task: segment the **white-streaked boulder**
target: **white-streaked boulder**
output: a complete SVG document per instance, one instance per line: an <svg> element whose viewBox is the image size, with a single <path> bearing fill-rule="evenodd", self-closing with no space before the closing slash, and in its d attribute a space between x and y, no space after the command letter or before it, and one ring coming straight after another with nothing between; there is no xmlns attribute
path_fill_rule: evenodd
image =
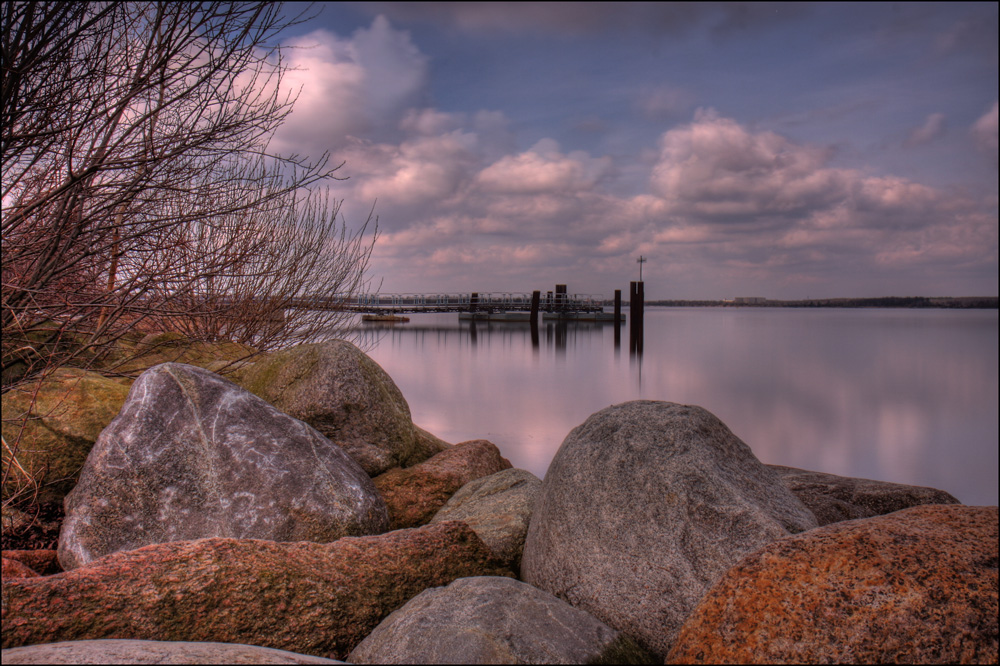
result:
<svg viewBox="0 0 1000 666"><path fill-rule="evenodd" d="M67 571L105 555L157 543L213 537L283 541L329 542L341 537L381 533L389 527L386 507L367 474L343 451L310 426L283 413L246 390L209 371L189 365L169 363L152 367L136 380L120 413L101 434L88 457L78 484L65 500L66 514L59 540L59 561Z"/></svg>

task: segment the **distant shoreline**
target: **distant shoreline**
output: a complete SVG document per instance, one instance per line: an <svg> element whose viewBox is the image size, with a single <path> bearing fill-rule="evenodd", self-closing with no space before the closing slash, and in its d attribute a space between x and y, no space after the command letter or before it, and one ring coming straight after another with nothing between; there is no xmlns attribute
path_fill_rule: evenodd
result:
<svg viewBox="0 0 1000 666"><path fill-rule="evenodd" d="M647 300L644 305L653 306L682 307L766 307L819 308L928 308L951 309L998 309L998 297L898 297L809 299L795 300L745 299L713 300Z"/></svg>

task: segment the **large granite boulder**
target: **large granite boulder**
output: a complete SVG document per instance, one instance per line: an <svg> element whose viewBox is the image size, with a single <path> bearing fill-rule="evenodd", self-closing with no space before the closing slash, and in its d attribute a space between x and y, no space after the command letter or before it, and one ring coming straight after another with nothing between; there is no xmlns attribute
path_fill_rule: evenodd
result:
<svg viewBox="0 0 1000 666"><path fill-rule="evenodd" d="M526 470L511 468L470 482L461 487L433 517L430 524L450 520L461 520L470 526L476 533L500 558L509 563L514 570L519 570L522 551L535 500L541 488L542 481Z"/></svg>
<svg viewBox="0 0 1000 666"><path fill-rule="evenodd" d="M59 538L59 559L64 569L73 569L106 554L162 542L214 537L284 541L332 541L343 536L382 533L388 526L386 508L369 477L347 454L309 426L281 412L249 392L208 371L183 364L161 364L140 375L119 414L100 435L87 460L79 482L65 500L66 515Z"/></svg>
<svg viewBox="0 0 1000 666"><path fill-rule="evenodd" d="M364 537L345 537L329 544L216 538L162 543L109 555L89 565L53 576L5 581L2 590L4 648L38 643L109 638L176 641L208 641L251 644L330 658L343 658L391 612L428 587L444 586L454 579L471 576L502 576L511 574L464 523L452 522Z"/></svg>
<svg viewBox="0 0 1000 666"><path fill-rule="evenodd" d="M3 469L11 471L3 480L3 500L16 497L19 488L33 489L35 480L42 485L36 502L61 501L74 486L87 456L101 432L116 416L124 403L129 390L127 383L104 377L95 372L72 368L60 368L43 380L17 387L3 394L2 401L3 420L2 431L4 441L15 450L16 463L12 463L7 446L3 449Z"/></svg>
<svg viewBox="0 0 1000 666"><path fill-rule="evenodd" d="M121 640L91 640L41 644L2 650L3 664L233 664L341 664L345 662L251 645L205 642Z"/></svg>
<svg viewBox="0 0 1000 666"><path fill-rule="evenodd" d="M785 486L794 494L812 511L820 525L890 513L914 506L929 504L960 504L959 500L947 492L933 488L842 476L777 465L767 465L777 472Z"/></svg>
<svg viewBox="0 0 1000 666"><path fill-rule="evenodd" d="M408 405L398 388L382 368L354 345L343 339L320 343L300 345L268 354L232 373L233 380L286 413L309 424L346 451L372 477L394 467L411 465L421 461L420 454L426 454L414 429Z"/></svg>
<svg viewBox="0 0 1000 666"><path fill-rule="evenodd" d="M688 620L667 659L668 663L998 663L998 507L917 506L884 516L836 523L776 542L742 560L711 589Z"/></svg>
<svg viewBox="0 0 1000 666"><path fill-rule="evenodd" d="M752 453L718 418L700 407L653 401L636 401L613 406L594 414L567 436L549 467L531 519L521 565L521 579L550 592L632 636L661 656L666 654L685 619L709 587L742 557L777 539L816 527L815 518Z"/></svg>
<svg viewBox="0 0 1000 666"><path fill-rule="evenodd" d="M387 504L391 530L427 524L455 492L471 481L511 468L510 462L501 456L497 446L486 440L474 440L458 444L433 456L427 460L408 468L394 468L374 478L374 483Z"/></svg>
<svg viewBox="0 0 1000 666"><path fill-rule="evenodd" d="M496 577L470 577L457 580L447 586L425 590L390 615L350 653L347 662L359 664L465 663L470 664L596 664L654 663L654 657L625 635L548 593L513 579Z"/></svg>

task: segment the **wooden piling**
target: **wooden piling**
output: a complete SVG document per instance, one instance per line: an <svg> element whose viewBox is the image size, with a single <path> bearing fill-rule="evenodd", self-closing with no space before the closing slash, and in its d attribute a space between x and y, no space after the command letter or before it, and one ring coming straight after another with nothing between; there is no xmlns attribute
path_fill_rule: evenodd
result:
<svg viewBox="0 0 1000 666"><path fill-rule="evenodd" d="M621 308L622 302L620 289L616 289L614 293L614 343L616 348L620 347L621 339Z"/></svg>
<svg viewBox="0 0 1000 666"><path fill-rule="evenodd" d="M630 282L630 352L642 355L643 347L644 282Z"/></svg>
<svg viewBox="0 0 1000 666"><path fill-rule="evenodd" d="M538 324L541 292L537 290L532 292L531 308L530 315L530 323L532 347L537 350L540 344Z"/></svg>

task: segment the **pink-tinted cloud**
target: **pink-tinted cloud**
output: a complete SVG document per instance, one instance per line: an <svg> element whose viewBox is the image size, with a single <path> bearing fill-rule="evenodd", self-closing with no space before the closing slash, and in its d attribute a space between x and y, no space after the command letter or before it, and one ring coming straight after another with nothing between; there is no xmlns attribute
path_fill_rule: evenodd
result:
<svg viewBox="0 0 1000 666"><path fill-rule="evenodd" d="M667 128L645 153L634 155L565 150L551 137L520 148L508 117L496 108L458 114L426 105L428 60L403 33L382 18L346 39L318 31L296 41L317 46L290 53L303 94L277 139L282 149L307 154L330 148L336 161L347 161L333 193L346 201L342 210L350 223L362 220L375 201L382 234L372 259L372 275L385 278L384 291L527 290L567 281L577 291L610 293L636 277L635 259L640 253L651 259L643 271L655 296L689 298L733 296L736 292L796 296L803 285L839 285L831 295L847 295L866 280L915 285L910 293L934 293L956 267L995 272L997 239L995 205L893 175L834 165L831 147L797 141L777 132L757 130L710 109L698 109L690 121ZM664 85L646 92L647 113L665 118L693 100ZM908 136L910 146L931 142L945 130L945 116L934 112ZM996 150L996 104L969 130L980 145Z"/></svg>
<svg viewBox="0 0 1000 666"><path fill-rule="evenodd" d="M317 152L316 147L331 149L342 146L348 138L396 126L400 118L426 84L427 60L412 43L407 33L395 30L384 17L376 17L369 29L359 29L347 40L322 29L289 41L283 55L290 68L283 82L283 89L299 93L294 109L275 137L275 147L280 151L288 152L308 146L308 152Z"/></svg>
<svg viewBox="0 0 1000 666"><path fill-rule="evenodd" d="M722 223L745 224L773 223L776 218L790 219L816 207L831 205L843 188L844 172L824 167L829 158L829 151L821 147L799 145L773 132L751 132L731 119L722 117L710 109L697 111L694 122L665 133L661 140L660 160L652 170L650 189L669 203L675 214Z"/></svg>
<svg viewBox="0 0 1000 666"><path fill-rule="evenodd" d="M602 190L602 180L611 168L610 159L579 153L562 154L551 140L490 163L475 158L474 130L466 129L466 169L457 171L422 219L385 237L375 256L393 271L401 270L416 278L415 263L440 282L459 284L475 275L481 289L514 288L524 276L571 274L587 281L580 290L607 291L631 277L633 258L641 253L655 260L646 273L654 280L696 293L699 284L768 289L819 282L848 264L857 272L928 271L928 277L950 265L987 266L996 260L996 225L978 201L893 176L873 176L857 170L830 167L831 152L823 147L800 144L772 132L753 131L712 111L701 111L692 122L663 133L659 159L650 169L649 192L623 197ZM454 154L437 148L424 151L421 172L435 182L433 165L451 164ZM376 182L390 200L406 189L391 165L385 171L396 175ZM435 147L457 133L420 138ZM405 141L394 160L413 151Z"/></svg>
<svg viewBox="0 0 1000 666"><path fill-rule="evenodd" d="M928 143L938 138L944 134L946 129L945 120L945 115L942 113L933 113L928 115L923 125L919 127L911 129L903 143L904 147L910 148L920 146Z"/></svg>
<svg viewBox="0 0 1000 666"><path fill-rule="evenodd" d="M515 194L530 194L583 191L593 188L608 172L611 166L610 158L593 158L582 151L575 151L567 155L561 153L556 142L550 139L543 139L525 153L507 156L492 164L478 174L477 181L488 192Z"/></svg>
<svg viewBox="0 0 1000 666"><path fill-rule="evenodd" d="M998 147L998 102L995 101L990 109L974 123L970 131L980 147L985 150L997 151Z"/></svg>

